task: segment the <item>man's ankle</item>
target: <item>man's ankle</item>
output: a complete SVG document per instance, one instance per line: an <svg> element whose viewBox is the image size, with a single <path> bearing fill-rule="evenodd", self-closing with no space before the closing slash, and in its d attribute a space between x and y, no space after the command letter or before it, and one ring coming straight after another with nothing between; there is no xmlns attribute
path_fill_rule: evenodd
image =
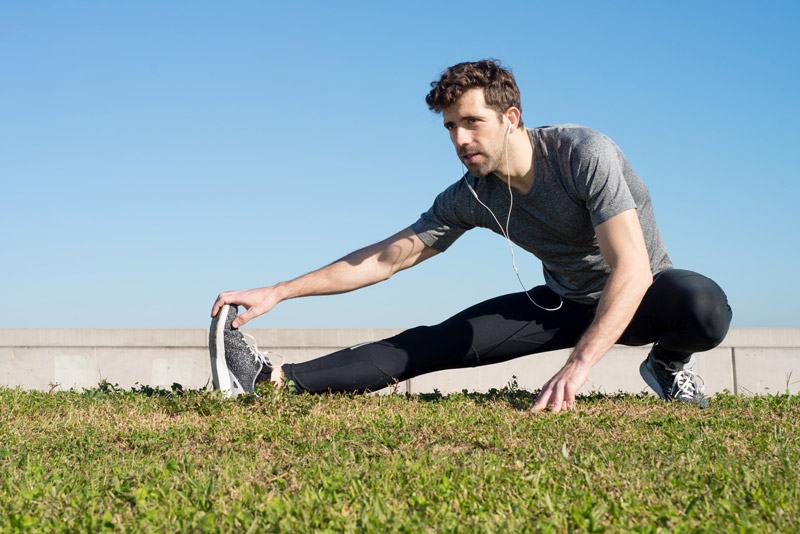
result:
<svg viewBox="0 0 800 534"><path fill-rule="evenodd" d="M690 363L693 354L678 353L676 352L667 351L657 343L653 347L652 352L655 359L663 363L668 365L673 362L678 362L682 364Z"/></svg>
<svg viewBox="0 0 800 534"><path fill-rule="evenodd" d="M272 383L279 387L285 382L285 376L281 367L276 367L272 369L270 380Z"/></svg>

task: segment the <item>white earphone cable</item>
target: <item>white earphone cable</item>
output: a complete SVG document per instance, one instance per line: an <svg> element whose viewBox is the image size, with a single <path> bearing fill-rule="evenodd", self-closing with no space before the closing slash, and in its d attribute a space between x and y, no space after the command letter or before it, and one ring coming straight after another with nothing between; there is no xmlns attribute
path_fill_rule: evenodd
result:
<svg viewBox="0 0 800 534"><path fill-rule="evenodd" d="M475 191L466 179L466 171L462 176L468 188L479 204L485 208L491 214L498 226L502 235L505 237L509 245L513 268L517 278L525 294L532 303L537 307L545 311L558 311L563 305L563 298L559 296L560 302L558 306L554 308L548 308L540 305L533 300L521 278L515 262L515 255L513 245L509 233L511 214L513 207L513 193L510 181L510 170L508 144L508 138L510 131L510 125L504 138L504 147L507 171L507 180L510 202L505 229L504 228L492 210L480 199ZM462 170L464 170L464 166L462 161Z"/></svg>

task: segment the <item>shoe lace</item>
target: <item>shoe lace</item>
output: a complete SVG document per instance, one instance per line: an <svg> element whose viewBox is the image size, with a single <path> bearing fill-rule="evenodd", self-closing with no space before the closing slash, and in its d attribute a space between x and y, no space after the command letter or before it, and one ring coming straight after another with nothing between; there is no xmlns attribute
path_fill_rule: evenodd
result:
<svg viewBox="0 0 800 534"><path fill-rule="evenodd" d="M704 392L704 380L698 375L691 370L687 369L683 369L675 373L672 389L674 395L676 399L691 399L695 398L696 394ZM701 384L699 388L696 380L700 380Z"/></svg>
<svg viewBox="0 0 800 534"><path fill-rule="evenodd" d="M272 351L260 351L254 337L247 333L242 332L243 336L250 340L252 344L251 348L253 352L255 362L265 365L271 368L280 367L284 365L285 361L284 357ZM271 358L279 359L280 363L276 365Z"/></svg>

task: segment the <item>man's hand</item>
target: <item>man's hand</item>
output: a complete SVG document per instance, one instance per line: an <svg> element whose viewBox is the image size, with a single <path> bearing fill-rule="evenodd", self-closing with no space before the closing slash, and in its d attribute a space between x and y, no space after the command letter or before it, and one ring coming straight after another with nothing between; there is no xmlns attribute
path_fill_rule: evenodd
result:
<svg viewBox="0 0 800 534"><path fill-rule="evenodd" d="M263 314L271 310L281 300L276 294L277 291L275 287L265 287L265 288L237 291L224 292L219 294L212 308L211 316L215 317L224 304L234 305L240 305L246 308L246 312L241 314L236 317L232 324L232 328L239 328L250 320Z"/></svg>
<svg viewBox="0 0 800 534"><path fill-rule="evenodd" d="M573 409L576 394L587 380L590 367L576 362L568 361L561 370L546 383L530 411L538 412L548 408L553 412Z"/></svg>

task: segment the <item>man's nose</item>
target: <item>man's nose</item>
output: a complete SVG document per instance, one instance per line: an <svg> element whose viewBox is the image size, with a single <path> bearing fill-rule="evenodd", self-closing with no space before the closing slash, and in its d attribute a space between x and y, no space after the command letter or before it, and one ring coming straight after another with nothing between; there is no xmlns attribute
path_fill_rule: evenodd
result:
<svg viewBox="0 0 800 534"><path fill-rule="evenodd" d="M469 131L464 128L456 128L453 135L453 141L456 147L460 147L464 146L469 145L471 141L471 137Z"/></svg>

